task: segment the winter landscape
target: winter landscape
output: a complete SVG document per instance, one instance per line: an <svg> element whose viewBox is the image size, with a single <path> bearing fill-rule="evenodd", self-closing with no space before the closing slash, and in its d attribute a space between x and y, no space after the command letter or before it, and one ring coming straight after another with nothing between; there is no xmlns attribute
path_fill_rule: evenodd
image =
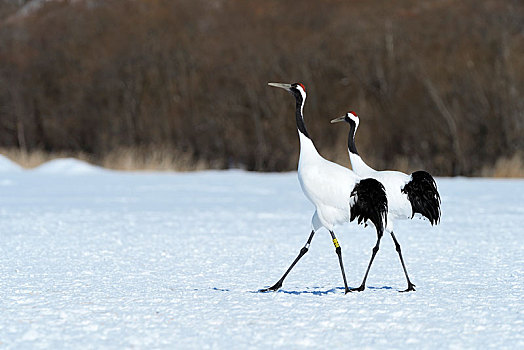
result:
<svg viewBox="0 0 524 350"><path fill-rule="evenodd" d="M129 348L203 349L210 348L403 348L482 348L515 349L524 347L524 236L521 223L524 218L524 180L436 178L442 198L442 222L437 227L420 220L397 222L396 230L416 292L397 293L406 287L402 269L391 239L385 236L369 277L366 291L345 295L337 258L327 231L320 231L314 238L309 252L297 265L278 292L258 293L259 289L273 284L291 263L309 235L312 206L302 194L295 172L278 174L249 173L242 171L212 171L181 173L127 173L104 170L73 159L54 160L32 170L23 170L3 156L0 160L0 348L15 349L62 348L74 349ZM352 223L336 228L350 286L359 286L375 241L375 230Z"/></svg>

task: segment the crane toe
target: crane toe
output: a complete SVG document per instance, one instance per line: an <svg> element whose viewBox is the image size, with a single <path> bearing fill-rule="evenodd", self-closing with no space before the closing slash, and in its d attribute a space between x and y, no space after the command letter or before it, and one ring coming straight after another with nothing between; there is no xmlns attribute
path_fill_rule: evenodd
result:
<svg viewBox="0 0 524 350"><path fill-rule="evenodd" d="M350 292L360 292L364 290L365 288L365 286L363 285L359 286L361 287L353 288L349 289Z"/></svg>
<svg viewBox="0 0 524 350"><path fill-rule="evenodd" d="M260 289L259 292L263 293L271 291L276 291L281 288L282 284L281 282L277 282L276 284L268 288Z"/></svg>
<svg viewBox="0 0 524 350"><path fill-rule="evenodd" d="M413 287L417 287L414 284L410 283L408 284L408 288L402 291L398 291L401 292L406 292L415 291L417 290Z"/></svg>

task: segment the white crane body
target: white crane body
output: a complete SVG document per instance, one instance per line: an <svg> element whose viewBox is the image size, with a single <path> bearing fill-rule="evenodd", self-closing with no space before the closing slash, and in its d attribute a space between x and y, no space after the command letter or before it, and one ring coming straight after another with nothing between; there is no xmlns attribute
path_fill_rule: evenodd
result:
<svg viewBox="0 0 524 350"><path fill-rule="evenodd" d="M367 177L376 179L384 185L388 199L388 217L386 229L388 231L393 231L394 221L398 219L409 219L412 215L412 207L409 201L406 193L402 193L401 191L410 180L410 176L401 172L389 170L387 171L378 171L371 168L363 161L359 155L349 152L350 161L354 172L361 177Z"/></svg>
<svg viewBox="0 0 524 350"><path fill-rule="evenodd" d="M349 222L350 216L351 194L355 185L361 179L350 170L335 163L329 162L319 155L314 146L311 140L299 132L301 143L301 149L298 168L298 178L302 189L306 197L315 205L319 223L313 223L313 230L318 230L320 225L330 231L337 225Z"/></svg>
<svg viewBox="0 0 524 350"><path fill-rule="evenodd" d="M358 176L372 178L381 182L385 188L388 200L388 209L386 231L390 233L395 243L405 274L408 284L408 288L404 291L414 291L415 286L409 279L402 255L400 246L393 232L395 219L409 219L415 216L428 219L432 225L439 222L441 213L440 208L440 196L437 190L436 183L431 175L424 171L418 171L408 175L402 172L389 170L385 171L378 171L370 167L363 161L356 148L355 141L355 136L359 123L359 119L355 112L351 111L342 117L333 119L332 123L344 121L350 125L350 129L348 139L348 150L350 162L353 170Z"/></svg>

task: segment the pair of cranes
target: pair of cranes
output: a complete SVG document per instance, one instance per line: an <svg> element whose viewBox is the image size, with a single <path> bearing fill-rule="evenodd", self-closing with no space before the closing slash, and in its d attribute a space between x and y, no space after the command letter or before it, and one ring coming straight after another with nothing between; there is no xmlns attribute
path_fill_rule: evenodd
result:
<svg viewBox="0 0 524 350"><path fill-rule="evenodd" d="M306 129L303 114L303 109L306 98L306 88L300 83L287 84L279 83L269 83L270 86L281 88L289 92L295 97L296 103L295 117L300 143L300 152L298 168L298 177L303 192L316 208L311 221L312 230L306 243L285 273L273 286L259 290L262 292L275 291L281 288L283 281L301 258L307 253L314 235L322 227L329 231L338 257L346 293L353 291L363 291L373 261L379 249L380 242L385 229L391 235L400 259L408 285L403 292L414 291L416 287L409 278L399 244L393 232L393 222L397 219L407 219L419 214L427 218L432 225L440 221L440 197L434 180L430 174L424 171L418 171L409 175L396 171L377 171L368 166L359 155L355 143L355 134L359 124L359 119L355 112L350 112L342 117L333 119L332 123L346 121L350 126L348 141L348 151L353 171L325 159L318 153ZM377 239L361 285L356 288L349 288L346 279L340 245L333 231L335 226L356 219L360 223L371 222L376 229Z"/></svg>

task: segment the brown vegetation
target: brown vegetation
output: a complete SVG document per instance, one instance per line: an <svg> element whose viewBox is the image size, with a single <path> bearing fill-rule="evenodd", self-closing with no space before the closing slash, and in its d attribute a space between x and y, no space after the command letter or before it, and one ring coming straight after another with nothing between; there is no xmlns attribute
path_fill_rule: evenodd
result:
<svg viewBox="0 0 524 350"><path fill-rule="evenodd" d="M197 0L88 0L46 2L39 10L22 15L16 13L18 2L1 2L0 11L0 147L20 150L22 155L34 152L80 154L99 164L125 169L134 167L187 169L240 167L252 170L276 171L295 169L298 151L292 98L266 86L267 81L304 82L309 92L305 110L309 131L322 154L347 165L346 140L348 128L328 123L350 109L358 112L362 120L357 140L361 153L375 168L424 168L438 175L476 175L497 174L522 176L522 169L504 172L505 167L523 167L524 147L524 3L516 0L341 1L337 0L288 2L283 1Z"/></svg>

